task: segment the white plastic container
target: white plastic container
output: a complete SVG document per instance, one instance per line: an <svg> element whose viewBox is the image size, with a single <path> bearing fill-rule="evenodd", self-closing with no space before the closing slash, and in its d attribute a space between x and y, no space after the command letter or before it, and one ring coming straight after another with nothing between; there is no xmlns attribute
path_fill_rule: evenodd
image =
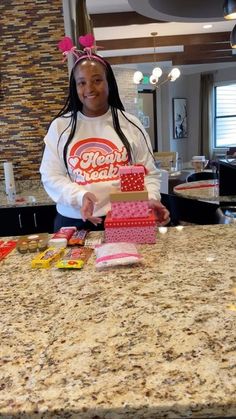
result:
<svg viewBox="0 0 236 419"><path fill-rule="evenodd" d="M160 192L163 193L168 194L169 184L169 174L167 170L160 170Z"/></svg>
<svg viewBox="0 0 236 419"><path fill-rule="evenodd" d="M8 188L7 199L8 203L11 204L15 204L16 200L16 191L14 186L10 185Z"/></svg>

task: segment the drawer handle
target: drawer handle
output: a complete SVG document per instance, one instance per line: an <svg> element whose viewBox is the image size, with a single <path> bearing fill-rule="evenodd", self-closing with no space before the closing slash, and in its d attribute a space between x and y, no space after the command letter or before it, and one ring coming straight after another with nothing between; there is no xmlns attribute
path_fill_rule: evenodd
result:
<svg viewBox="0 0 236 419"><path fill-rule="evenodd" d="M38 227L37 224L37 220L36 213L33 214L34 220L34 224L36 228Z"/></svg>
<svg viewBox="0 0 236 419"><path fill-rule="evenodd" d="M22 223L21 218L21 214L18 214L19 224L19 225L22 230Z"/></svg>

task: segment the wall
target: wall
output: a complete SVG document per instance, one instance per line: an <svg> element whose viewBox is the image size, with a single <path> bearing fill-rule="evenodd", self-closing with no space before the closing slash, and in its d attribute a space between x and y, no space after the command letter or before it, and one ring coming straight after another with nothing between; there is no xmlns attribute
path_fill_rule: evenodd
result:
<svg viewBox="0 0 236 419"><path fill-rule="evenodd" d="M14 164L16 179L35 179L39 178L38 170L43 147L43 140L48 124L60 109L67 94L68 73L66 64L62 64L61 56L57 48L57 43L64 35L64 25L61 4L61 0L33 0L1 0L0 10L2 21L3 34L1 38L4 64L2 74L0 104L1 136L0 134L0 178L3 178L3 168L2 161L11 160Z"/></svg>
<svg viewBox="0 0 236 419"><path fill-rule="evenodd" d="M137 87L133 82L132 77L133 79L133 70L128 69L120 67L113 66L114 75L115 75L118 87L121 100L124 106L126 111L137 116L138 115L137 102L138 93L137 92Z"/></svg>

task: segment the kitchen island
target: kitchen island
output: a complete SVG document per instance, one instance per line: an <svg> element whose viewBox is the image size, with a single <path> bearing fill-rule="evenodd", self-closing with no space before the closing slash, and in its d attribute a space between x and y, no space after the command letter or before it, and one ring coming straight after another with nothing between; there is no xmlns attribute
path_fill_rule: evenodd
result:
<svg viewBox="0 0 236 419"><path fill-rule="evenodd" d="M157 232L157 243L153 245L138 245L143 258L139 266L114 268L101 271L96 270L94 253L81 271L65 271L55 268L37 270L31 268L32 254L21 255L15 250L0 263L1 279L1 324L0 418L113 418L177 418L236 417L236 311L235 224L226 225L171 227L165 232Z"/></svg>

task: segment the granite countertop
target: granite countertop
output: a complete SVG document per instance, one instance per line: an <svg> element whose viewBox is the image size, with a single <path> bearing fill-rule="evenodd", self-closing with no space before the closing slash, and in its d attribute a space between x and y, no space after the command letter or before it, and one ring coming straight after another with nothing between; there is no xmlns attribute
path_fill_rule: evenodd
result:
<svg viewBox="0 0 236 419"><path fill-rule="evenodd" d="M236 225L226 225L171 227L163 235L159 231L156 245L138 245L144 259L140 266L114 268L101 271L96 270L94 253L81 271L66 271L55 268L42 270L31 269L32 254L21 255L15 250L1 262L1 299L0 314L1 324L0 417L45 418L58 417L119 419L124 418L206 418L236 416L236 284L235 247Z"/></svg>
<svg viewBox="0 0 236 419"><path fill-rule="evenodd" d="M0 208L7 208L18 207L31 206L52 205L56 205L47 194L44 189L40 181L23 181L17 182L16 193L16 203L9 203L5 191L4 183L2 181L0 184Z"/></svg>
<svg viewBox="0 0 236 419"><path fill-rule="evenodd" d="M178 185L174 187L174 192L179 195L188 198L201 200L218 204L222 204L229 205L233 202L234 204L236 201L236 196L232 195L228 196L219 196L219 188L218 181L213 179L209 180L205 180L192 182L186 182Z"/></svg>

